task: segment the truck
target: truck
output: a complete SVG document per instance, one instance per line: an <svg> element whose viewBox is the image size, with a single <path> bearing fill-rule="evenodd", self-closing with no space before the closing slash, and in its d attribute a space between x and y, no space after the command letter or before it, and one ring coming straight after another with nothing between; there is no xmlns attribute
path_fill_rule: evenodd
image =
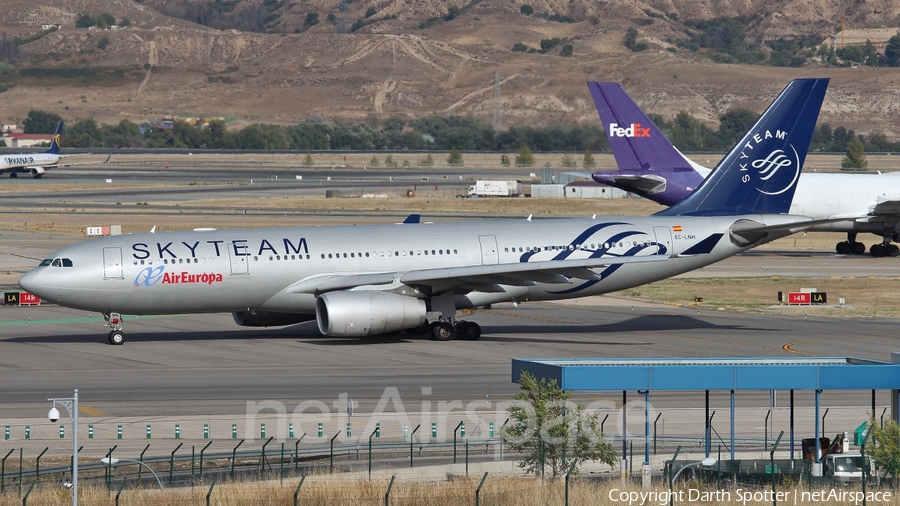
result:
<svg viewBox="0 0 900 506"><path fill-rule="evenodd" d="M861 453L838 453L836 454L828 454L825 458L824 472L826 476L832 477L835 482L845 483L850 482L862 482L864 461ZM875 463L871 456L866 456L865 460L868 466L866 473L867 478L875 475Z"/></svg>
<svg viewBox="0 0 900 506"><path fill-rule="evenodd" d="M504 181L478 180L475 185L469 187L468 194L471 197L505 197L520 196L519 186L517 181Z"/></svg>

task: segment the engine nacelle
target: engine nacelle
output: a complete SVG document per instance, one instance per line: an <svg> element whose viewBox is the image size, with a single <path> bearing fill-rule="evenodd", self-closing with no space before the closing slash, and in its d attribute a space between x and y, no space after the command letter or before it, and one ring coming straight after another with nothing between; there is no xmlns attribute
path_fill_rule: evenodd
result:
<svg viewBox="0 0 900 506"><path fill-rule="evenodd" d="M32 167L30 170L30 174L33 176L38 177L42 176L46 171L43 167Z"/></svg>
<svg viewBox="0 0 900 506"><path fill-rule="evenodd" d="M330 336L362 336L373 335L418 327L424 323L427 311L425 301L412 297L376 291L340 291L323 294L316 301L316 317L319 329L324 334Z"/></svg>
<svg viewBox="0 0 900 506"><path fill-rule="evenodd" d="M309 321L314 319L314 315L270 312L244 311L235 311L233 315L234 320L237 325L248 327L265 327L284 326Z"/></svg>

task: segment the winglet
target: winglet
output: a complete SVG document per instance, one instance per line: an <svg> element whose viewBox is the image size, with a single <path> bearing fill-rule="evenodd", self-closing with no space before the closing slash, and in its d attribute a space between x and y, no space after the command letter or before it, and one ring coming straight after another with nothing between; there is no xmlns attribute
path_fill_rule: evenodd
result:
<svg viewBox="0 0 900 506"><path fill-rule="evenodd" d="M63 128L63 123L64 122L60 121L56 129L55 134L51 142L50 148L44 153L53 154L60 154L60 149L61 135Z"/></svg>
<svg viewBox="0 0 900 506"><path fill-rule="evenodd" d="M411 214L401 223L406 224L416 224L420 223L420 218L422 217L418 214Z"/></svg>
<svg viewBox="0 0 900 506"><path fill-rule="evenodd" d="M753 126L695 191L681 202L655 215L662 216L698 215L703 216L726 216L746 214L784 214L789 210L829 81L827 78L793 80L766 110Z"/></svg>

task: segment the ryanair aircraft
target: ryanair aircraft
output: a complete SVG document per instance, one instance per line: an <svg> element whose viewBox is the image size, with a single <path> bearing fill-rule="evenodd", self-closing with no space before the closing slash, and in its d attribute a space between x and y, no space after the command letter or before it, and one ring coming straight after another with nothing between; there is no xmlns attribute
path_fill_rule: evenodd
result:
<svg viewBox="0 0 900 506"><path fill-rule="evenodd" d="M320 331L327 336L366 336L402 330L428 332L435 340L477 340L482 333L477 323L457 320L457 311L496 303L568 299L606 293L652 282L703 267L756 246L811 227L808 217L787 215L829 80L801 79L793 82L694 193L676 205L650 217L618 217L582 219L494 220L470 223L408 223L392 225L196 231L136 234L96 239L59 249L20 279L19 286L47 301L74 308L102 312L111 328L107 340L112 344L124 343L121 314L232 313L236 324L246 326L276 326L316 320Z"/></svg>
<svg viewBox="0 0 900 506"><path fill-rule="evenodd" d="M50 146L48 150L42 153L24 154L13 154L0 156L0 173L9 173L10 177L15 178L21 173L30 173L36 180L43 176L47 169L57 166L61 160L60 151L60 142L63 125L63 122L59 122Z"/></svg>

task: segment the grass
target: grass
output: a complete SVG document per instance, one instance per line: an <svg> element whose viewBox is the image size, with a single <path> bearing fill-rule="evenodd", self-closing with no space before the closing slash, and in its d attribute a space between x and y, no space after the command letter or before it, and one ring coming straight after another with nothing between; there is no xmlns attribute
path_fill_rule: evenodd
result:
<svg viewBox="0 0 900 506"><path fill-rule="evenodd" d="M814 287L820 292L827 292L828 304L820 306L804 306L801 311L824 315L855 317L889 317L900 316L900 310L894 302L900 299L900 278L841 278L831 277L811 278L772 277L733 278L678 278L665 280L621 291L617 294L641 300L655 301L674 305L697 306L738 310L772 310L796 312L798 308L778 304L777 292L782 291L786 299L788 291L798 291L803 287ZM844 298L847 306L837 307L838 298ZM703 298L702 302L696 302L695 298Z"/></svg>
<svg viewBox="0 0 900 506"><path fill-rule="evenodd" d="M480 493L480 504L496 506L562 506L565 502L565 485L562 479L541 481L538 477L497 478L488 476ZM388 486L387 479L351 480L329 477L311 477L306 479L297 496L298 504L319 506L332 505L383 505ZM475 504L475 491L481 476L438 482L423 482L405 481L394 483L390 493L390 504L396 506L426 505L431 506L469 506ZM220 506L245 506L283 504L293 504L293 496L299 480L291 478L280 484L276 481L219 484L212 488L209 504ZM569 505L619 506L628 504L628 495L637 500L632 504L641 504L640 494L643 490L633 485L621 485L618 480L599 481L574 478L570 483ZM203 505L210 490L209 484L202 484L197 487L159 491L155 489L126 489L117 504L156 506L183 505ZM733 503L748 506L761 506L771 504L772 500L761 493L769 487L742 487L738 485L724 485L721 498L729 494ZM71 503L71 493L64 488L38 488L29 496L27 504L37 506L62 506ZM101 487L90 486L80 488L79 501L85 505L112 504L114 494ZM792 504L794 495L803 503L801 494L811 491L804 485L780 484L776 490L783 493L780 502ZM684 498L676 504L686 504L690 493L715 493L711 484L688 483L675 489ZM657 498L644 504L663 504L667 487L658 479L648 492L657 494ZM0 506L12 506L22 503L18 494L0 495ZM814 503L822 506L843 505L847 501L821 500ZM876 502L880 505L899 505L900 501L893 492L889 500ZM737 496L742 493L757 492L754 496ZM843 491L857 491L854 487ZM715 504L714 500L702 503Z"/></svg>

